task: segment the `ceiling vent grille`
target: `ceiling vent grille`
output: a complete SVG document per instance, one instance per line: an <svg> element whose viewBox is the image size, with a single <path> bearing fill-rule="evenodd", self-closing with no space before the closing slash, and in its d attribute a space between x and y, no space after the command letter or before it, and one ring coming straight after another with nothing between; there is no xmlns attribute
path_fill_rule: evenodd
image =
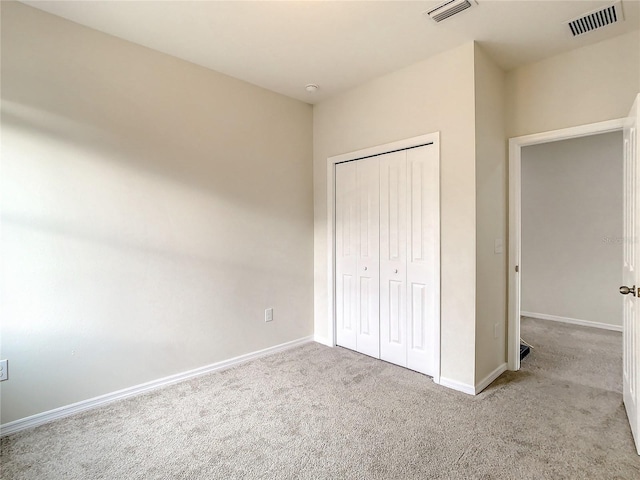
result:
<svg viewBox="0 0 640 480"><path fill-rule="evenodd" d="M471 7L473 0L450 0L442 4L441 4L434 8L423 13L427 15L435 21L439 22L446 19Z"/></svg>
<svg viewBox="0 0 640 480"><path fill-rule="evenodd" d="M598 9L567 22L573 36L578 36L583 34L624 20L621 2L618 1L613 4L604 8Z"/></svg>

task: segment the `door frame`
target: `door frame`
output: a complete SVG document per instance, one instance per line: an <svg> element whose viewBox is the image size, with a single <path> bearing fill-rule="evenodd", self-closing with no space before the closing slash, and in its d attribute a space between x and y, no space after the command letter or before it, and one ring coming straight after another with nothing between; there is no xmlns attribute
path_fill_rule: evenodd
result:
<svg viewBox="0 0 640 480"><path fill-rule="evenodd" d="M508 369L515 371L520 369L520 319L521 311L520 298L521 280L520 273L515 270L521 263L521 152L523 147L618 131L622 131L625 125L626 119L622 118L590 124L516 137L509 138L509 256L508 295Z"/></svg>
<svg viewBox="0 0 640 480"><path fill-rule="evenodd" d="M440 160L440 132L435 132L367 148L330 157L327 160L327 221L326 226L327 230L328 280L328 308L327 317L329 321L329 346L336 347L336 340L335 273L336 269L335 226L335 168L336 164L377 156L401 150L432 144L436 148L439 164ZM438 384L440 377L440 317L436 323L435 361L434 380ZM440 301L440 282L438 282L436 296ZM437 255L438 271L440 279L440 255ZM438 227L438 252L440 251L440 231ZM441 195L438 203L441 204Z"/></svg>

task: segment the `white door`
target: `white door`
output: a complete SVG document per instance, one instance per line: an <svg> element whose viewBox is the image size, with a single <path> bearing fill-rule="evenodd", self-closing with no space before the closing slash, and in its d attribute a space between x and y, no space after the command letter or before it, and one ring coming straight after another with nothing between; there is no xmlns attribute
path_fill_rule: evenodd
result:
<svg viewBox="0 0 640 480"><path fill-rule="evenodd" d="M338 345L379 358L379 164L376 158L336 164L336 339Z"/></svg>
<svg viewBox="0 0 640 480"><path fill-rule="evenodd" d="M335 206L336 227L335 231L336 267L336 344L351 349L356 350L357 328L357 267L358 239L356 161L336 165L335 170L336 199Z"/></svg>
<svg viewBox="0 0 640 480"><path fill-rule="evenodd" d="M336 344L433 376L437 374L439 341L439 152L432 144L336 165L335 176L336 332Z"/></svg>
<svg viewBox="0 0 640 480"><path fill-rule="evenodd" d="M380 283L380 358L398 365L407 366L406 309L407 304L406 295L407 290L406 281L407 270L406 266L407 250L407 194L406 151L383 154L380 158L381 181L380 186Z"/></svg>
<svg viewBox="0 0 640 480"><path fill-rule="evenodd" d="M438 151L432 145L381 155L380 226L380 307L381 319L380 358L385 360L432 376L436 374L439 336L439 164Z"/></svg>
<svg viewBox="0 0 640 480"><path fill-rule="evenodd" d="M640 275L638 275L638 243L640 231L640 209L638 205L640 150L638 146L638 119L640 115L640 94L636 99L629 115L629 122L624 131L624 213L623 234L624 240L623 281L626 285L620 288L621 293L626 295L623 305L623 393L624 403L638 453L640 454L640 419L638 415L640 379L640 306L636 304L640 288Z"/></svg>
<svg viewBox="0 0 640 480"><path fill-rule="evenodd" d="M414 370L433 376L437 365L436 350L439 334L439 276L439 163L438 154L435 148L427 146L406 151L407 161L408 230L407 255L407 367Z"/></svg>
<svg viewBox="0 0 640 480"><path fill-rule="evenodd" d="M379 271L379 207L379 182L380 176L378 159L374 157L354 162L356 166L358 246L357 254L357 316L356 351L379 358L379 284L380 280Z"/></svg>

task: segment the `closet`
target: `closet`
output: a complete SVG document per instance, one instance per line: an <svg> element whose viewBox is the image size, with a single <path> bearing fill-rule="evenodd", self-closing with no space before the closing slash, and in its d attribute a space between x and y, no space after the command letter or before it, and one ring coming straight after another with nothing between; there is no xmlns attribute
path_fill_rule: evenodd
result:
<svg viewBox="0 0 640 480"><path fill-rule="evenodd" d="M431 144L337 164L335 168L335 232L336 344L432 376L437 365L439 321L439 158L437 147Z"/></svg>

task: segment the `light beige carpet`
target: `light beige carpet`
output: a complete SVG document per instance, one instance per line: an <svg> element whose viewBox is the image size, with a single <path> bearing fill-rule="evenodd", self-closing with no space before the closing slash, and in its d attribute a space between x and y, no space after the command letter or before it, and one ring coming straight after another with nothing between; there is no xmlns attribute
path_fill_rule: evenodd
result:
<svg viewBox="0 0 640 480"><path fill-rule="evenodd" d="M40 427L1 439L2 479L428 479L640 479L640 460L635 453L620 394L621 337L619 333L524 319L522 336L536 347L519 372L506 374L476 398L435 385L430 378L347 350L311 344Z"/></svg>

